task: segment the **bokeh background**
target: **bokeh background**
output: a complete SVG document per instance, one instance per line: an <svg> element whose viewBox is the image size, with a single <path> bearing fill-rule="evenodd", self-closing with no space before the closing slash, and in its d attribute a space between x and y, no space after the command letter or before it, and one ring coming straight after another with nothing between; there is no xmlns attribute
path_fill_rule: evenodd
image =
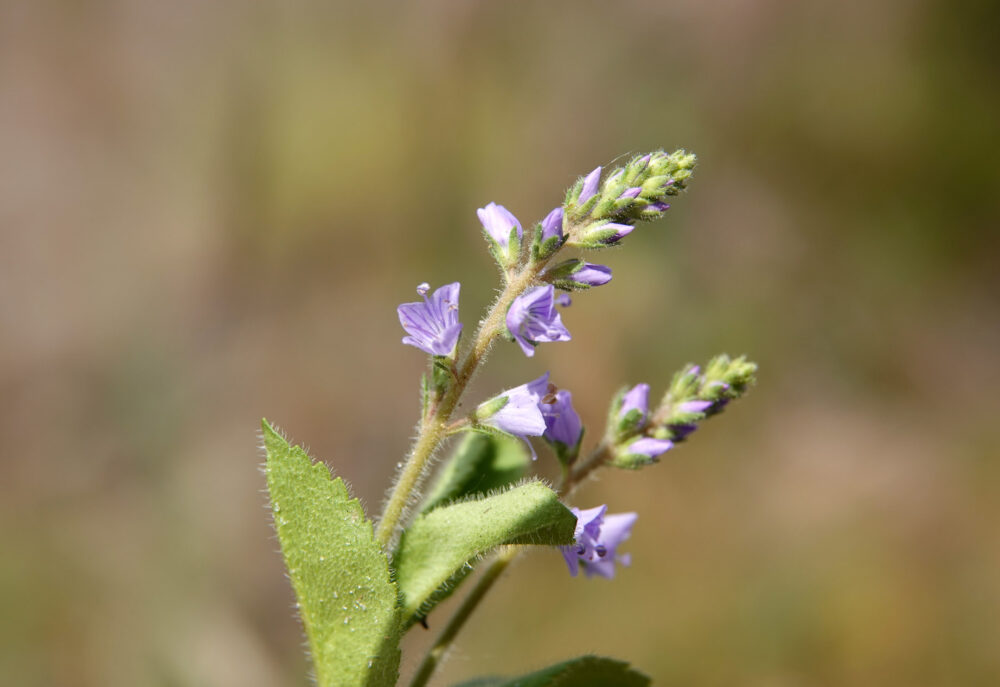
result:
<svg viewBox="0 0 1000 687"><path fill-rule="evenodd" d="M613 582L568 578L559 554L541 550L514 567L471 623L437 684L485 673L518 673L589 651L626 658L667 686L1000 685L1000 365L1000 51L1000 5L990 0L702 1L338 3L318 0L8 2L0 9L0 682L25 687L247 687L308 684L301 635L266 510L256 437L264 415L335 467L374 511L416 420L421 353L402 346L394 308L422 281L463 283L462 317L470 327L496 284L473 211L495 199L529 224L548 213L574 178L625 153L686 146L701 157L695 180L663 221L630 235L623 249L599 256L615 270L612 284L579 297L564 317L575 338L525 359L512 345L498 348L470 399L551 371L598 433L608 398L624 382L650 381L659 394L676 368L719 352L746 353L761 363L759 387L652 470L603 476L580 493L578 503L642 513L630 547L635 564ZM406 673L444 620L439 611L406 642Z"/></svg>

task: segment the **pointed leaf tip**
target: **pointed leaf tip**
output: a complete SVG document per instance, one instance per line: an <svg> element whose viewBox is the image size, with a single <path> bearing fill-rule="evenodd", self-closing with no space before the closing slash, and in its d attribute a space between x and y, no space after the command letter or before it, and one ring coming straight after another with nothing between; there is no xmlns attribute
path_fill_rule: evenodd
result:
<svg viewBox="0 0 1000 687"><path fill-rule="evenodd" d="M307 636L319 686L389 687L397 681L400 653L398 648L399 626L396 604L398 592L390 577L387 558L374 539L372 523L367 520L358 500L351 498L342 478L332 479L328 467L320 461L313 462L303 449L291 445L264 419L262 431L267 457L267 481L277 533L298 603L301 617Z"/></svg>
<svg viewBox="0 0 1000 687"><path fill-rule="evenodd" d="M407 627L417 621L437 603L448 596L471 569L471 564L498 547L509 544L566 545L572 543L577 518L560 502L557 494L539 481L533 481L495 495L439 507L416 518L403 534L393 562L396 571Z"/></svg>

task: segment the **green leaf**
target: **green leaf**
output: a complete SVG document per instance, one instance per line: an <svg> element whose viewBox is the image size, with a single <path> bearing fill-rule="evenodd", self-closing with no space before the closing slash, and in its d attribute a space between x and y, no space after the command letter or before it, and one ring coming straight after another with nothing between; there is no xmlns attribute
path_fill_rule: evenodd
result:
<svg viewBox="0 0 1000 687"><path fill-rule="evenodd" d="M398 642L400 633L396 588L390 577L388 560L373 537L373 528L356 499L351 499L342 479L331 480L329 469L321 462L314 463L301 448L291 446L263 420L262 431L266 454L266 475L275 525L308 639L318 683L321 687L344 686L386 687L396 684L400 657Z"/></svg>
<svg viewBox="0 0 1000 687"><path fill-rule="evenodd" d="M573 542L576 518L560 501L556 493L540 482L534 481L496 495L437 508L420 516L404 531L393 563L407 626L425 616L434 605L449 595L454 588L470 571L473 563L498 546L510 544L566 545Z"/></svg>
<svg viewBox="0 0 1000 687"><path fill-rule="evenodd" d="M645 687L651 684L651 680L646 676L630 668L626 662L591 655L587 655L558 664L530 674L515 678L480 678L462 683L455 687Z"/></svg>
<svg viewBox="0 0 1000 687"><path fill-rule="evenodd" d="M435 483L424 502L421 511L425 513L448 502L484 495L504 488L516 482L524 476L530 463L530 459L523 442L505 437L469 432L457 446L452 456L441 470Z"/></svg>

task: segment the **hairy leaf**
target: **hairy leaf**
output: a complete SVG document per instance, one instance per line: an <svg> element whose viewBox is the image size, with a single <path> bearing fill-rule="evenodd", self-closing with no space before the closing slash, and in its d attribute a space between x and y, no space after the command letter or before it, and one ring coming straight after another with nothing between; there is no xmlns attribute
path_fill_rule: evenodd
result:
<svg viewBox="0 0 1000 687"><path fill-rule="evenodd" d="M309 643L318 683L321 687L346 686L386 687L397 683L400 654L398 642L400 632L395 584L391 581L388 560L373 537L373 528L357 500L351 498L341 478L332 479L328 468L321 462L314 463L300 447L292 447L264 421L262 430L266 454L266 475L275 525Z"/></svg>
<svg viewBox="0 0 1000 687"><path fill-rule="evenodd" d="M393 563L395 568L403 607L403 615L409 625L422 617L439 601L447 596L458 582L471 570L472 563L498 546L512 544L569 545L573 540L576 518L559 500L556 493L540 482L534 481L496 495L440 507L418 517L403 534Z"/></svg>
<svg viewBox="0 0 1000 687"><path fill-rule="evenodd" d="M506 437L469 432L457 446L451 457L441 470L435 483L425 500L421 510L424 514L445 503L479 495L484 495L511 485L523 477L531 460L522 442Z"/></svg>
<svg viewBox="0 0 1000 687"><path fill-rule="evenodd" d="M462 683L455 687L642 687L647 687L652 681L646 676L630 668L626 662L591 655L587 655L549 667L533 673L515 678L480 678Z"/></svg>

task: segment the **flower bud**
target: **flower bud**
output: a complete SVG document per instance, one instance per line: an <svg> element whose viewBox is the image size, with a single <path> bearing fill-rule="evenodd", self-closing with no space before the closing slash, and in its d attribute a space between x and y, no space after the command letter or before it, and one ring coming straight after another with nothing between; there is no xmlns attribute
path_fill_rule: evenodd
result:
<svg viewBox="0 0 1000 687"><path fill-rule="evenodd" d="M523 231L520 223L515 216L502 206L492 202L476 211L491 252L501 268L508 269L515 265L519 259L523 235Z"/></svg>
<svg viewBox="0 0 1000 687"><path fill-rule="evenodd" d="M590 263L575 258L563 262L549 269L542 275L542 279L548 281L557 288L569 291L582 290L608 283L612 277L611 269L602 265Z"/></svg>

